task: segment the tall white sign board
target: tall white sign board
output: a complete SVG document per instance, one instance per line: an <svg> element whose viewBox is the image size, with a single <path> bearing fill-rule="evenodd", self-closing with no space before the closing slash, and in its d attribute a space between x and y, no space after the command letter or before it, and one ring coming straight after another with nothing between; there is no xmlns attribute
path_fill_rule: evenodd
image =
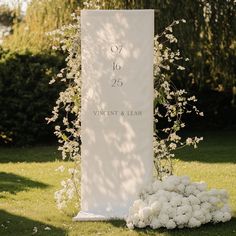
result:
<svg viewBox="0 0 236 236"><path fill-rule="evenodd" d="M82 10L81 15L82 79L82 101L81 120L82 124L81 131L82 145L81 149L82 167L81 192L81 210L74 220L98 220L116 218L124 218L134 200L138 198L141 189L151 181L153 172L153 61L154 10Z"/></svg>

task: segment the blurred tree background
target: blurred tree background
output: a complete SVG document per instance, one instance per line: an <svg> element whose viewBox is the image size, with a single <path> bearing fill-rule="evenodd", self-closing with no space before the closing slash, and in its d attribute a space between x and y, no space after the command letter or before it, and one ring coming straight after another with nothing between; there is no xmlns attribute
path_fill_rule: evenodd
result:
<svg viewBox="0 0 236 236"><path fill-rule="evenodd" d="M4 37L0 54L0 140L7 141L5 136L12 138L12 144L25 145L52 140L52 127L46 125L45 117L49 115L61 86L56 87L48 85L50 78L58 72L63 65L64 55L54 53L51 49L51 41L45 34L70 22L72 13L77 12L89 3L96 3L103 9L155 9L155 33L160 32L175 19L186 19L187 23L174 28L174 34L178 40L178 46L183 56L191 59L185 64L186 70L180 72L176 70L169 72L169 76L177 86L185 89L198 97L200 109L204 111L205 117L197 120L190 117L185 117L191 125L188 129L229 129L236 128L236 81L235 77L236 63L235 57L236 47L235 33L236 29L236 4L234 0L150 0L119 0L115 1L101 0L80 1L76 0L32 0L28 5L26 13L22 14L18 7L11 9L5 5L0 7L0 24L11 27L9 35Z"/></svg>

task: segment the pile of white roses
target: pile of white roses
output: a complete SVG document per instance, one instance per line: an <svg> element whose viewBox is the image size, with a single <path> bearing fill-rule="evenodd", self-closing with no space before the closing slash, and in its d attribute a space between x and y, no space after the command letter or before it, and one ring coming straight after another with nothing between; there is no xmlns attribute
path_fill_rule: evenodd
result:
<svg viewBox="0 0 236 236"><path fill-rule="evenodd" d="M163 227L170 229L188 227L192 228L194 227L198 227L203 224L211 222L216 223L229 221L231 218L231 212L228 203L228 195L225 189L218 190L216 189L207 190L207 185L203 182L191 182L188 176L169 176L162 181L156 180L149 186L145 190L141 195L139 199L135 201L129 210L129 214L126 220L128 228L132 229L135 227L142 228L149 226L154 229Z"/></svg>

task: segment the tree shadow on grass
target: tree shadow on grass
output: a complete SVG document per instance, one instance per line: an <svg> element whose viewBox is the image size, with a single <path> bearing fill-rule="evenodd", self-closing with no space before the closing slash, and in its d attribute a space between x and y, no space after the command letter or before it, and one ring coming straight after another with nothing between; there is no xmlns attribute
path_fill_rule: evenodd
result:
<svg viewBox="0 0 236 236"><path fill-rule="evenodd" d="M134 231L139 235L158 236L158 235L173 236L197 236L201 235L202 236L206 235L209 236L213 236L236 235L236 219L234 216L229 222L223 223L212 224L212 223L205 224L198 228L188 228L169 230L163 228L154 230L149 227L147 227L143 229L136 229L135 227ZM109 221L110 224L115 227L124 228L126 227L126 223L124 221L120 220L115 220L113 221Z"/></svg>
<svg viewBox="0 0 236 236"><path fill-rule="evenodd" d="M25 236L29 235L46 236L63 236L67 235L66 233L63 229L59 228L37 221L24 217L9 213L9 212L2 210L0 210L0 235L3 236ZM37 227L37 233L33 234L33 231L34 227ZM50 230L45 230L46 226L50 228Z"/></svg>
<svg viewBox="0 0 236 236"><path fill-rule="evenodd" d="M49 185L36 181L31 180L25 177L24 177L10 173L2 172L0 172L0 198L3 197L3 193L8 193L15 194L18 192L28 190L31 188L44 188L49 187Z"/></svg>
<svg viewBox="0 0 236 236"><path fill-rule="evenodd" d="M13 162L11 163L24 162L39 162L37 163L44 162L52 162L60 158L61 155L56 146L36 146L34 147L21 147L23 148L17 147L0 147L0 163L8 163Z"/></svg>
<svg viewBox="0 0 236 236"><path fill-rule="evenodd" d="M198 149L194 149L191 147L189 147L176 151L176 158L185 161L197 161L207 163L236 163L236 131L210 131L212 132L207 132L197 133L199 132L185 133L184 135L185 137L202 136L205 138L199 145Z"/></svg>

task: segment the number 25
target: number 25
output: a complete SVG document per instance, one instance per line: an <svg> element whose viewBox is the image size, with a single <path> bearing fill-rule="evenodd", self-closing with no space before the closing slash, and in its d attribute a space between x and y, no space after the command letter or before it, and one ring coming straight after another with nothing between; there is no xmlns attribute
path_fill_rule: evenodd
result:
<svg viewBox="0 0 236 236"><path fill-rule="evenodd" d="M123 81L120 79L112 79L112 87L122 87L123 85Z"/></svg>

